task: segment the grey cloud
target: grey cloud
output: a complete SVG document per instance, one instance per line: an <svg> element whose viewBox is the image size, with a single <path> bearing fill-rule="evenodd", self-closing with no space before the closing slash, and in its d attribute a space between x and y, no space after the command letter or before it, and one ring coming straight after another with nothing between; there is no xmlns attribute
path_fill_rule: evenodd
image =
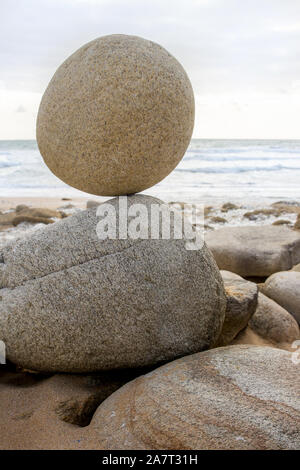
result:
<svg viewBox="0 0 300 470"><path fill-rule="evenodd" d="M300 20L300 2L292 0L179 0L48 0L0 0L0 44L1 78L8 88L42 92L59 64L82 44L102 35L116 33L137 34L160 43L178 58L188 71L196 93L219 93L241 90L260 90L267 93L290 88L290 84L300 76L299 50L300 46L300 33L295 26Z"/></svg>

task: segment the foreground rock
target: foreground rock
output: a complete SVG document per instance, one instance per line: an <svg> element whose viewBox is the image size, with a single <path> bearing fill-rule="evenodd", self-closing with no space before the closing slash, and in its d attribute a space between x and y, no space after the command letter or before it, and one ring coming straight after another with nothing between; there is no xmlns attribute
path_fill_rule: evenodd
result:
<svg viewBox="0 0 300 470"><path fill-rule="evenodd" d="M300 272L295 270L296 271L291 271L279 272L274 274L267 279L262 288L262 292L280 305L290 313L294 316L298 323L300 323Z"/></svg>
<svg viewBox="0 0 300 470"><path fill-rule="evenodd" d="M276 226L243 226L241 227L225 227L212 232L208 232L205 236L206 242L209 248L212 252L220 269L231 271L245 277L248 276L257 276L261 277L268 276L276 272L290 269L294 265L300 262L300 233L286 227Z"/></svg>
<svg viewBox="0 0 300 470"><path fill-rule="evenodd" d="M300 338L299 332L299 328L297 323L291 314L271 299L259 292L258 299L258 303L256 311L249 321L249 327L256 333L263 338L273 343L289 348L294 341Z"/></svg>
<svg viewBox="0 0 300 470"><path fill-rule="evenodd" d="M300 366L292 362L290 353L276 348L248 346L233 346L224 348L219 348L186 357L168 364L127 384L112 395L99 407L87 431L85 445L92 449L97 435L99 448L108 450L139 449L153 450L162 449L296 449L300 449L300 401L299 397L300 377Z"/></svg>
<svg viewBox="0 0 300 470"><path fill-rule="evenodd" d="M258 289L256 284L245 280L236 274L226 271L220 271L224 282L227 301L227 305L225 314L225 318L220 338L217 343L218 346L224 346L229 344L241 330L247 326L249 320L255 312L257 305Z"/></svg>
<svg viewBox="0 0 300 470"><path fill-rule="evenodd" d="M131 238L98 240L96 229L99 219L94 208L77 214L36 232L26 239L5 247L0 251L0 339L6 343L7 359L28 369L49 371L80 372L150 365L209 348L215 343L220 334L225 315L226 301L223 284L219 271L211 254L205 245L199 250L187 250L187 240L135 239ZM136 203L142 204L149 211L152 204L160 205L160 201L150 197L137 195L128 198L128 205ZM118 215L119 197L109 201ZM148 234L147 220L140 223ZM114 222L112 214L109 222Z"/></svg>

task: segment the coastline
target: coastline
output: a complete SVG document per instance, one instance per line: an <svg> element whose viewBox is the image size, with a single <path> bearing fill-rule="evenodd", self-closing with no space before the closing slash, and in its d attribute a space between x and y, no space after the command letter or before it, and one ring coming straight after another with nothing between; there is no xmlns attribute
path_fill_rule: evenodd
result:
<svg viewBox="0 0 300 470"><path fill-rule="evenodd" d="M63 197L48 197L38 196L26 197L28 196L20 197L22 196L12 197L0 196L0 211L7 211L13 209L17 206L21 204L26 205L30 207L39 207L44 208L55 209L66 204L71 203L76 207L83 209L86 207L86 204L89 199L93 199L97 200L97 196L93 197L77 197L73 198ZM101 198L101 203L103 198Z"/></svg>

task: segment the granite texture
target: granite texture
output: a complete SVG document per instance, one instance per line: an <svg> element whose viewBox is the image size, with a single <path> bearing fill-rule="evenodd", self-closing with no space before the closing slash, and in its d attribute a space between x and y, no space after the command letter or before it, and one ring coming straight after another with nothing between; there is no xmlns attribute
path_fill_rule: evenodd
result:
<svg viewBox="0 0 300 470"><path fill-rule="evenodd" d="M274 274L268 278L262 287L262 291L264 294L272 299L293 315L300 325L300 272L296 271L285 271L283 272L279 272Z"/></svg>
<svg viewBox="0 0 300 470"><path fill-rule="evenodd" d="M234 339L239 332L247 326L248 322L256 310L257 305L258 289L255 283L247 281L233 273L226 271L221 271L221 275L224 282L225 290L227 301L224 324L223 325L222 331L217 343L218 346L226 346Z"/></svg>
<svg viewBox="0 0 300 470"><path fill-rule="evenodd" d="M152 450L199 449L255 449L259 450L272 449L300 449L300 443L300 366L293 363L289 352L269 347L260 347L243 345L214 349L179 359L127 384L114 393L100 405L86 431L85 446L93 448L93 441L98 435L98 448L107 450L140 449Z"/></svg>
<svg viewBox="0 0 300 470"><path fill-rule="evenodd" d="M268 276L276 272L290 269L294 265L300 262L300 233L292 230L286 227L278 226L242 226L240 227L225 227L214 231L208 232L205 236L206 243L213 254L220 269L231 271L242 276Z"/></svg>
<svg viewBox="0 0 300 470"><path fill-rule="evenodd" d="M258 304L255 312L249 322L250 328L261 337L275 343L286 343L291 344L296 340L300 338L299 331L299 327L296 321L290 313L275 302L260 292L258 295Z"/></svg>
<svg viewBox="0 0 300 470"><path fill-rule="evenodd" d="M93 40L76 51L56 71L45 92L40 105L37 121L37 140L40 151L47 165L54 174L68 184L78 189L94 194L108 196L129 194L141 191L154 185L168 175L177 165L183 156L190 141L194 124L194 95L188 76L177 60L163 48L154 42L134 36L120 35L110 35Z"/></svg>
<svg viewBox="0 0 300 470"><path fill-rule="evenodd" d="M0 339L6 343L7 356L12 362L33 370L72 372L81 372L105 369L143 366L157 363L206 349L212 346L220 334L225 315L226 301L222 279L213 257L204 244L200 250L186 250L186 239L114 239L98 240L95 227L101 218L96 215L97 207L78 213L35 232L31 236L3 248L0 252ZM135 203L143 204L150 211L151 206L162 202L148 196L136 195L128 198L128 207ZM119 217L119 197L109 201ZM152 226L146 223L149 234Z"/></svg>

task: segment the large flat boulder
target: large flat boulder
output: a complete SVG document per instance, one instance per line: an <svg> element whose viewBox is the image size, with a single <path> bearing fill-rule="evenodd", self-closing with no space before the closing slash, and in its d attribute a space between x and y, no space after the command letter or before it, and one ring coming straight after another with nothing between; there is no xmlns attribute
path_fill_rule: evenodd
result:
<svg viewBox="0 0 300 470"><path fill-rule="evenodd" d="M234 272L242 276L256 276L261 277L268 276L276 272L291 269L292 266L300 262L300 233L287 227L277 226L243 226L239 227L226 227L213 231L207 232L205 236L205 240L215 259L220 269Z"/></svg>
<svg viewBox="0 0 300 470"><path fill-rule="evenodd" d="M68 372L82 372L118 368L147 366L210 348L219 336L225 316L226 301L223 284L217 265L205 244L195 250L189 250L187 239L174 239L171 225L171 239L141 239L133 237L99 240L96 230L100 217L96 215L97 207L73 215L34 233L25 239L4 247L0 253L0 338L6 345L7 358L12 362L32 370ZM140 204L150 212L152 205L163 205L156 199L140 195L128 197L128 206ZM119 197L109 202L119 218ZM140 224L149 232L152 226L141 219ZM112 222L110 213L107 220Z"/></svg>
<svg viewBox="0 0 300 470"><path fill-rule="evenodd" d="M249 346L244 345L213 349L174 361L158 369L123 386L100 405L86 431L84 445L88 448L99 448L107 450L144 449L149 450L200 449L254 449L258 450L275 449L300 449L300 400L299 396L300 380L300 365L293 363L291 353L276 348Z"/></svg>

